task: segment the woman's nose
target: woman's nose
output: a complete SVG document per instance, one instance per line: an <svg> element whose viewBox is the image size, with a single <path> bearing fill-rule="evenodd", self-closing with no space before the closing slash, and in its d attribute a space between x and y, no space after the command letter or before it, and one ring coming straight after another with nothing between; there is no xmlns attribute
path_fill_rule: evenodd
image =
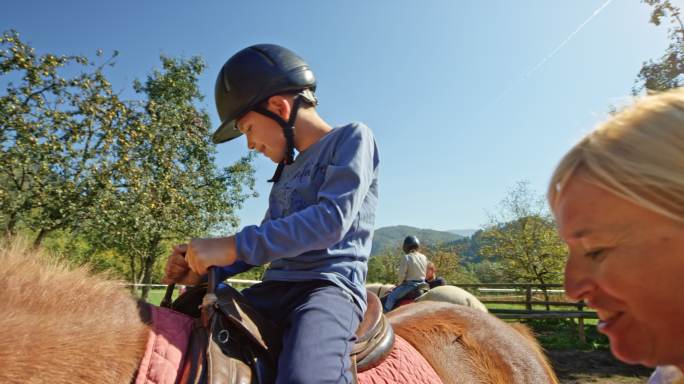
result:
<svg viewBox="0 0 684 384"><path fill-rule="evenodd" d="M569 255L566 263L564 285L566 295L570 300L577 301L585 299L595 288L595 283L592 274L590 262L581 256L577 256Z"/></svg>

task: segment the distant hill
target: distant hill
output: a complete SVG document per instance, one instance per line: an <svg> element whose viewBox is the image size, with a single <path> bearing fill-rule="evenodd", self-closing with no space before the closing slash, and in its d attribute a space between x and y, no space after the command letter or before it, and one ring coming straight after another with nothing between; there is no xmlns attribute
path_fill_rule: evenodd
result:
<svg viewBox="0 0 684 384"><path fill-rule="evenodd" d="M474 233L478 231L478 229L454 229L445 231L446 232L456 234L465 237L469 237L473 235Z"/></svg>
<svg viewBox="0 0 684 384"><path fill-rule="evenodd" d="M428 229L421 229L408 226L401 225L397 226L393 226L380 228L375 230L371 252L371 256L381 253L385 249L395 249L400 247L405 237L411 235L417 236L421 244L430 245L450 243L464 238L465 236L453 233Z"/></svg>

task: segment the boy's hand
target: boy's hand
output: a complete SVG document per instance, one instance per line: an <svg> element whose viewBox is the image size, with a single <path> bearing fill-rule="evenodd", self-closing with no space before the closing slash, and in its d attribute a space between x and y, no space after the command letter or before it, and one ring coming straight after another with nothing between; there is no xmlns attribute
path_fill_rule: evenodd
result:
<svg viewBox="0 0 684 384"><path fill-rule="evenodd" d="M237 258L236 244L234 236L228 236L230 237L214 238L194 239L187 245L187 249L185 253L185 260L191 269L196 273L203 275L207 273L207 268L211 266L224 266L233 264Z"/></svg>
<svg viewBox="0 0 684 384"><path fill-rule="evenodd" d="M176 283L188 285L198 285L201 281L201 276L192 270L191 269L185 258L186 253L188 248L187 244L173 246L172 252L167 261L165 269L165 275L161 281L166 284Z"/></svg>

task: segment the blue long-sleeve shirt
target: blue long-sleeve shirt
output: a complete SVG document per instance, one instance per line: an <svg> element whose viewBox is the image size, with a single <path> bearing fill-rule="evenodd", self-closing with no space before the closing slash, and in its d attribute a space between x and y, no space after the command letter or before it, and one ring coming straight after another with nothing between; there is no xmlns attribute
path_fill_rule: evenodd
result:
<svg viewBox="0 0 684 384"><path fill-rule="evenodd" d="M354 123L334 129L306 150L299 153L294 163L285 167L279 181L273 185L269 199L269 207L264 222L260 225L247 226L236 234L237 259L248 265L261 265L271 263L262 280L295 281L329 280L349 293L364 311L366 306L365 283L367 272L367 263L371 248L378 193L378 150L371 130L362 123Z"/></svg>

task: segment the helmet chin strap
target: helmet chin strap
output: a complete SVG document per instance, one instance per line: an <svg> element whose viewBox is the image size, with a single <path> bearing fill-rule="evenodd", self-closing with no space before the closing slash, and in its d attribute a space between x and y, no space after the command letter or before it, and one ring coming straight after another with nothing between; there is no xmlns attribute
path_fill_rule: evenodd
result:
<svg viewBox="0 0 684 384"><path fill-rule="evenodd" d="M293 107L288 120L286 121L278 115L263 107L255 107L253 111L270 118L278 123L282 127L287 146L285 159L280 162L279 163L273 176L268 182L278 183L285 166L294 163L294 126L297 116L298 110L302 102L302 97L299 95L295 95L293 103Z"/></svg>

